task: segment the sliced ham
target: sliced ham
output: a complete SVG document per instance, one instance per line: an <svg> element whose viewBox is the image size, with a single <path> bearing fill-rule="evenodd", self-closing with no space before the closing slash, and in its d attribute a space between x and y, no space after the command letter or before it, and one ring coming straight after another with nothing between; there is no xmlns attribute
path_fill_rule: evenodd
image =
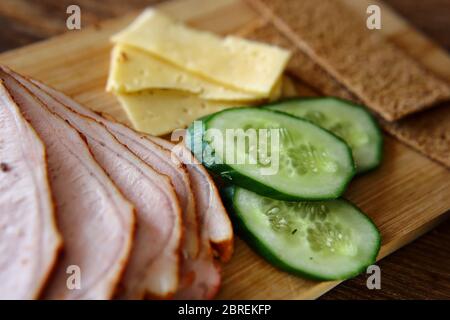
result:
<svg viewBox="0 0 450 320"><path fill-rule="evenodd" d="M167 174L175 181L176 174L171 167L178 170L185 167L179 165L180 161L178 156L184 157L183 162L189 163L187 168L196 199L196 209L200 214L199 221L202 228L200 249L198 255L186 254L190 250L185 250L182 272L183 278L175 298L210 298L214 296L220 286L220 274L218 266L214 262L210 244L210 240L223 261L228 261L232 255L233 247L233 233L230 221L220 199L215 185L206 171L192 156L190 152L186 149L178 155L171 151L173 144L161 139L142 135L120 124L110 121L83 107L61 93L34 80L30 80L35 84L71 109L79 113L95 119L105 125L114 136L150 165ZM186 238L191 240L196 229L187 227ZM184 211L184 216L189 221L197 221L191 217ZM166 169L161 164L169 165L170 169ZM177 193L181 193L181 188L177 188Z"/></svg>
<svg viewBox="0 0 450 320"><path fill-rule="evenodd" d="M220 270L218 265L214 261L210 243L215 243L218 252L223 261L228 261L231 257L233 250L233 233L232 226L214 183L207 172L198 162L187 148L182 144L176 146L172 143L163 139L149 136L148 138L175 154L186 164L194 187L194 191L197 196L197 206L200 213L201 240L202 239L199 257L191 264L192 268L189 271L191 275L191 282L181 287L174 298L181 299L210 299L216 295L220 285Z"/></svg>
<svg viewBox="0 0 450 320"><path fill-rule="evenodd" d="M221 260L228 261L233 253L233 233L231 224L214 183L204 168L193 158L188 150L184 148L185 154L178 154L185 158L180 161L190 164L186 166L190 178L196 201L196 207L199 214L199 226L202 231L200 236L202 241L199 253L196 257L184 255L184 261L182 271L182 281L175 298L186 299L192 299L213 298L220 286L220 271L213 258L211 250L210 241L214 243L220 254ZM163 151L165 156L159 161L169 162L169 156L173 164L178 164L180 160L177 154L171 151L173 145L169 142L158 138L140 134L120 124L110 121L83 107L61 93L39 82L31 80L42 89L52 95L72 109L101 121L121 142L125 144L142 159L153 166L158 165L158 161L154 158ZM193 236L193 229L187 234L186 238Z"/></svg>
<svg viewBox="0 0 450 320"><path fill-rule="evenodd" d="M14 73L17 79L52 111L68 122L84 136L96 159L123 193L136 206L137 225L136 234L129 260L120 288L118 298L129 299L138 299L146 297L161 298L168 298L174 295L178 287L179 263L179 251L181 240L181 211L176 193L167 176L159 174L139 158L112 135L103 124L73 111L26 79Z"/></svg>
<svg viewBox="0 0 450 320"><path fill-rule="evenodd" d="M58 226L64 240L64 254L58 262L45 291L44 298L53 299L107 299L111 298L117 286L129 255L133 237L134 221L133 207L119 191L93 157L82 137L69 125L59 117L51 112L23 86L7 74L4 69L0 73L10 94L24 116L31 124L45 144L47 152L50 184L56 207Z"/></svg>
<svg viewBox="0 0 450 320"><path fill-rule="evenodd" d="M192 190L190 178L185 165L178 159L174 157L166 150L146 139L141 135L120 124L109 121L104 118L97 115L97 119L103 123L117 139L135 153L139 158L159 172L168 176L173 184L183 209L183 219L184 231L183 256L187 256L194 258L198 255L199 247L199 240L198 217L196 209L194 194Z"/></svg>
<svg viewBox="0 0 450 320"><path fill-rule="evenodd" d="M186 167L190 178L196 201L196 207L199 214L199 226L202 231L199 255L195 259L190 256L185 256L182 270L183 280L180 284L180 288L175 297L182 299L191 299L212 298L216 293L220 284L220 274L218 266L214 263L210 243L212 243L222 261L226 262L230 259L233 251L233 232L231 224L214 183L205 169L200 165L186 148L180 146L176 147L180 152L172 152L173 144L163 139L140 134L120 124L110 121L83 107L61 93L39 82L32 80L35 84L67 105L72 109L101 121L121 142L125 144L142 159L152 165L158 164L152 158L163 150L167 155L163 158L168 159L170 154L173 163L181 162L188 164ZM186 238L191 237L188 232Z"/></svg>
<svg viewBox="0 0 450 320"><path fill-rule="evenodd" d="M45 146L29 123L28 123L0 81L0 299L34 299L38 297L49 274L55 263L61 243L61 239L56 227L54 216L54 208L47 173Z"/></svg>
<svg viewBox="0 0 450 320"><path fill-rule="evenodd" d="M183 207L183 221L185 229L184 237L180 287L185 287L191 285L193 272L198 264L197 260L199 253L199 237L197 207L195 204L194 196L191 187L190 178L185 165L179 160L177 156L153 142L149 140L144 136L134 131L123 125L110 121L87 109L78 104L66 96L38 82L34 81L40 88L53 96L66 105L71 109L95 119L106 126L120 142L124 144L140 158L158 171L168 175L175 186L177 193L184 204ZM213 283L206 286L216 288L218 282L214 278ZM211 259L208 265L214 265Z"/></svg>
<svg viewBox="0 0 450 320"><path fill-rule="evenodd" d="M145 138L145 136L117 122L111 121L84 107L77 103L66 95L35 80L30 80L41 89L74 111L82 115L92 118L106 126L111 133L123 144L126 146L142 160L159 172L168 176L171 180L174 186L183 211L184 236L183 251L184 255L194 259L197 255L199 250L199 238L198 215L196 209L196 203L192 188L189 174L186 167L182 161L168 151L157 144Z"/></svg>
<svg viewBox="0 0 450 320"><path fill-rule="evenodd" d="M35 84L48 93L72 109L81 114L91 117L104 124L115 136L120 141L126 145L145 161L153 166L157 166L159 162L150 158L151 155L157 157L160 150L154 146L156 145L164 149L166 154L159 159L167 164L168 154L171 153L172 164L181 168L180 161L189 165L182 166L187 169L191 182L191 187L198 191L194 191L196 202L196 207L200 208L209 217L207 225L210 240L214 248L217 252L222 262L227 262L231 258L233 251L233 231L232 226L226 211L222 203L218 190L209 174L206 170L196 159L192 157L190 151L185 148L181 145L177 145L177 149L176 153L170 152L175 145L168 141L160 138L138 133L131 129L121 124L106 119L100 116L96 113L82 106L64 94L36 80L30 80ZM172 177L173 174L169 174L169 169L162 169L162 167L156 169L162 171L166 174ZM192 207L192 201L187 205L185 207ZM182 180L187 181L190 179L183 178ZM184 182L186 190L188 185ZM196 183L192 181L195 177ZM176 187L179 184L174 183Z"/></svg>
<svg viewBox="0 0 450 320"><path fill-rule="evenodd" d="M209 174L203 166L196 160L188 149L181 143L176 145L168 141L158 137L148 136L148 138L159 145L175 154L187 165L188 171L192 181L197 200L198 210L202 213L200 218L201 222L204 226L203 230L207 230L211 244L222 262L227 262L231 258L233 251L233 230L230 220L221 200L218 190Z"/></svg>

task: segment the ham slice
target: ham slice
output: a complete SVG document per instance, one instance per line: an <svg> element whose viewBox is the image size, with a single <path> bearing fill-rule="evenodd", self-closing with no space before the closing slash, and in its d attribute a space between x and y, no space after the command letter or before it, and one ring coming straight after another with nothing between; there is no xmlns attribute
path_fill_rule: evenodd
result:
<svg viewBox="0 0 450 320"><path fill-rule="evenodd" d="M177 154L171 151L173 145L161 139L142 135L122 125L106 119L91 111L81 106L63 94L35 80L31 80L34 84L57 100L78 113L92 118L105 125L112 134L148 164L169 175L174 183L178 174L174 170L180 173L180 167L185 175L187 167L188 178L181 180L187 181L191 180L196 198L196 209L200 214L199 221L202 228L200 250L196 256L190 249L195 246L184 246L183 264L182 273L183 277L180 288L175 297L189 299L212 298L218 290L220 283L220 273L218 267L214 262L210 244L210 240L223 261L228 261L231 256L233 248L233 234L230 221L223 206L215 186L205 169L197 162L192 162L193 158L188 149L186 155L179 154L184 157L183 162L191 163L186 167L181 164ZM185 227L187 231L186 238L188 240L194 237L195 229L187 223ZM196 218L184 211L183 218L196 224ZM177 194L181 193L183 189L177 188Z"/></svg>
<svg viewBox="0 0 450 320"><path fill-rule="evenodd" d="M189 174L185 165L174 155L157 144L145 138L145 136L119 123L109 120L90 110L82 106L64 94L36 80L29 80L41 89L69 108L77 113L93 119L103 124L114 136L118 140L133 152L143 161L162 174L169 176L174 186L183 211L184 236L183 251L183 256L194 258L198 255L199 247L199 238L198 215L196 211L196 203L192 188Z"/></svg>
<svg viewBox="0 0 450 320"><path fill-rule="evenodd" d="M189 150L181 143L176 145L168 141L158 137L148 136L149 139L166 149L177 155L187 166L189 174L193 183L195 193L199 212L202 212L200 220L206 231L213 247L222 262L228 262L233 253L233 230L230 220L221 200L217 187L207 171L193 156Z"/></svg>
<svg viewBox="0 0 450 320"><path fill-rule="evenodd" d="M84 136L96 159L123 193L136 206L137 229L133 247L121 285L118 297L126 299L138 299L146 297L167 298L173 296L178 287L179 259L179 249L181 241L181 211L175 191L167 176L159 174L112 136L105 126L91 118L78 114L65 106L32 83L19 75L14 74L15 78L39 99L52 111L68 122Z"/></svg>
<svg viewBox="0 0 450 320"><path fill-rule="evenodd" d="M81 106L66 96L50 88L39 82L32 80L40 88L53 96L73 110L91 117L102 123L114 134L117 139L128 147L144 161L158 170L167 174L172 178L175 186L179 186L177 193L188 193L188 200L192 195L190 177L191 175L186 171L186 167L177 156L146 137L134 131L123 125L110 121L87 109ZM182 267L181 273L182 279L180 286L182 288L200 288L195 291L184 296L187 298L198 298L213 297L217 291L220 283L220 275L211 255L208 234L208 232L202 232L203 241L206 242L199 251L197 216L196 212L199 212L205 208L204 201L202 201L200 206L196 206L192 209L184 210L184 218L186 233ZM203 186L197 185L195 188L196 197L203 199L204 190L199 189ZM196 239L196 252L194 253L192 242ZM226 223L229 224L228 217ZM187 203L194 203L190 201Z"/></svg>
<svg viewBox="0 0 450 320"><path fill-rule="evenodd" d="M55 263L61 243L61 239L56 227L54 216L54 209L48 180L45 147L39 137L31 126L22 115L4 86L0 82L0 253L0 299L34 299L38 297L49 274Z"/></svg>
<svg viewBox="0 0 450 320"><path fill-rule="evenodd" d="M95 114L97 119L103 123L114 136L136 154L140 159L159 172L169 177L175 188L176 193L179 198L183 213L183 218L184 240L182 248L183 252L183 257L195 258L198 254L199 248L199 237L198 220L196 208L196 203L192 189L190 179L186 167L180 160L175 157L171 157L170 152L164 149L148 140L143 136L121 124L110 121Z"/></svg>
<svg viewBox="0 0 450 320"><path fill-rule="evenodd" d="M58 116L52 113L24 87L2 70L0 75L12 97L24 116L31 124L46 146L51 190L55 200L58 225L64 240L64 254L58 262L45 291L44 297L50 299L109 299L113 295L128 258L132 242L134 225L133 207L121 193L94 159L82 137L74 129Z"/></svg>
<svg viewBox="0 0 450 320"><path fill-rule="evenodd" d="M199 257L192 263L189 271L191 275L191 282L186 284L180 288L175 297L178 299L210 299L214 297L218 290L220 285L220 270L218 265L214 261L211 247L211 243L216 245L217 251L223 261L229 261L233 252L233 233L232 226L217 190L216 186L207 172L183 144L175 145L168 141L160 138L148 136L148 138L163 147L175 154L186 164L194 187L194 191L197 196L197 207L200 214L201 239L202 239Z"/></svg>
<svg viewBox="0 0 450 320"><path fill-rule="evenodd" d="M159 162L164 161L168 162L170 157L173 164L178 164L180 160L179 156L185 157L180 161L190 164L186 166L191 181L196 201L196 207L199 214L199 221L201 232L201 239L200 250L198 256L189 255L184 257L182 270L183 280L180 284L180 288L175 297L182 299L191 299L212 298L216 293L220 284L220 274L218 266L214 263L210 245L210 241L215 245L222 261L228 261L231 257L233 250L233 232L231 224L214 183L205 169L195 160L187 149L178 154L171 152L173 145L169 142L162 139L140 134L120 124L110 121L83 107L61 93L37 81L31 80L39 87L75 111L89 116L104 124L120 141L126 145L142 159L155 167L158 163L154 157L164 151L164 155ZM194 236L191 228L191 233L187 233L186 238ZM185 215L187 220L193 219Z"/></svg>
<svg viewBox="0 0 450 320"><path fill-rule="evenodd" d="M178 167L183 167L189 174L191 187L198 190L194 192L196 201L202 204L196 205L201 211L208 212L207 215L209 217L207 226L210 240L214 248L217 252L222 262L227 262L231 258L233 251L233 229L227 213L222 203L218 190L206 169L194 158L191 156L191 152L181 145L177 145L176 152L170 152L175 145L168 141L160 138L139 133L119 123L105 119L94 112L80 105L70 98L62 93L36 80L30 80L43 90L74 110L79 113L90 117L104 124L115 136L120 141L126 145L145 161L154 166L158 166L158 161L150 159L151 154L155 156L159 153L165 153L164 157L160 156L159 160L168 163L168 156L170 155L172 163ZM172 177L169 171L164 171L164 173ZM195 186L192 180L196 176L196 181ZM157 168L157 170L166 170L161 168ZM183 178L185 181L189 179Z"/></svg>

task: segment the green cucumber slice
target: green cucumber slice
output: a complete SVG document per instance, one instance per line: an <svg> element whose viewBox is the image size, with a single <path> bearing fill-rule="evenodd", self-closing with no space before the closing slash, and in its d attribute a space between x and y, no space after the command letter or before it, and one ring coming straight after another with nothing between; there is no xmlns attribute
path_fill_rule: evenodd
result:
<svg viewBox="0 0 450 320"><path fill-rule="evenodd" d="M270 109L288 113L308 120L332 132L346 141L352 150L356 166L357 173L365 172L378 167L382 159L382 147L383 143L381 130L373 117L363 107L348 101L332 97L324 98L310 98L292 99L277 103L272 104L265 107Z"/></svg>
<svg viewBox="0 0 450 320"><path fill-rule="evenodd" d="M334 280L351 278L361 273L370 265L374 264L379 251L381 240L379 232L373 222L355 206L346 200L341 199L315 202L286 202L263 197L245 189L237 187L228 187L223 191L224 199L240 234L260 255L278 268L297 275L317 280Z"/></svg>
<svg viewBox="0 0 450 320"><path fill-rule="evenodd" d="M242 107L226 110L207 116L201 120L201 125L195 123L188 129L187 144L198 158L208 169L235 184L263 195L282 200L314 200L333 199L341 196L349 182L355 173L355 166L352 158L351 151L345 142L331 133L305 120L280 112L259 108L247 108ZM238 139L227 138L227 132L249 133L252 129L259 138L264 129L271 129L278 132L278 143L271 143L276 142L275 133L268 135L270 139L259 139L256 145L249 143L249 136L243 135L244 147L238 148ZM221 134L223 138L218 140L208 134L214 130ZM227 158L227 152L231 150L235 157ZM245 160L238 162L238 158Z"/></svg>

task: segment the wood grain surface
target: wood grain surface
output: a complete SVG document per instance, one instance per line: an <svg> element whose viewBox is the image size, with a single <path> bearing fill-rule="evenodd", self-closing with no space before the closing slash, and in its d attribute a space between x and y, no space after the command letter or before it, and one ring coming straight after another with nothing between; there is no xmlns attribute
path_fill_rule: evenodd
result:
<svg viewBox="0 0 450 320"><path fill-rule="evenodd" d="M439 211L447 206L450 185L443 182L441 177L448 177L448 171L389 138L386 142L387 154L396 154L395 161L390 161L384 164L380 171L357 179L349 190L348 197L357 203L371 215L375 215L377 223L383 231L384 239L386 244L393 232L392 225L404 224L410 231L421 232L421 224L411 221L420 221L422 214ZM450 221L447 220L437 228L413 243L384 259L379 264L382 271L382 290L368 290L365 284L367 275L363 275L343 283L322 297L326 299L378 299L389 298L406 299L417 298L421 299L450 298ZM7 32L0 33L0 52L29 44L65 32L66 6L77 3L82 9L82 28L90 25L97 26L104 19L120 16L159 1L130 0L126 1L52 0L39 1L25 0L1 0L0 5L0 27ZM396 9L416 26L445 48L450 49L450 39L448 35L450 31L450 1L441 0L419 1L405 0L391 0L386 2ZM249 265L231 264L225 268L224 287L221 297L245 296L245 287L228 286L226 282L235 281L239 276L249 282L258 280L252 278L252 268L264 269L270 270L275 280L278 272L260 259L254 259ZM412 201L403 206L403 212L398 212L399 220L392 216L383 221L383 215L377 213L391 210L391 204L406 194ZM89 92L91 88L85 86L73 87L61 88L87 103L96 101L95 96L83 96L83 92ZM107 47L95 52L98 59L90 62L103 73L108 64L104 60ZM253 253L242 243L238 241L237 256L234 260L238 262L239 256L251 257ZM300 290L293 279L286 277L285 284L289 290ZM399 173L403 180L389 180L391 170ZM271 286L270 279L267 279L267 287L260 292L270 292ZM58 74L55 70L54 81L64 78L65 74ZM70 44L60 43L70 48L60 48L69 54L71 49ZM403 241L408 242L408 230L404 230ZM201 22L207 26L218 22L214 20ZM95 86L103 85L104 79L99 79ZM389 247L384 247L383 255L389 254ZM39 71L39 65L33 65L35 72ZM404 166L405 160L415 165ZM83 81L82 68L78 74ZM426 223L437 223L432 218ZM278 293L273 297L284 297ZM62 52L54 52L55 57ZM405 154L409 159L402 159ZM226 22L226 14L222 22ZM76 64L73 69L80 68ZM436 202L428 202L432 198ZM331 285L324 282L323 286ZM416 209L420 204L421 210Z"/></svg>

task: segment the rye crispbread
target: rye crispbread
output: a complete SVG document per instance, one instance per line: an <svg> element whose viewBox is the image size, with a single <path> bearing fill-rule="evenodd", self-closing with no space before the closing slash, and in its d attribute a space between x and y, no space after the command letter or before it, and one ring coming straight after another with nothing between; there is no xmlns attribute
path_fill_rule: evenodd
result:
<svg viewBox="0 0 450 320"><path fill-rule="evenodd" d="M381 125L387 132L406 144L416 149L428 157L450 168L450 103L446 103L442 105L413 115L404 119L394 122L381 121Z"/></svg>
<svg viewBox="0 0 450 320"><path fill-rule="evenodd" d="M438 162L450 168L450 102L445 105L433 108L408 117L402 120L391 122L381 120L381 124L384 130L399 140ZM292 51L293 55L288 65L288 72L295 76L302 83L299 88L304 88L311 87L320 94L335 96L353 101L358 103L358 99L319 65L297 48L278 30L269 22L265 21L264 23L259 23L241 30L239 34L252 40L262 41L272 44L281 46ZM300 97L306 94L302 91L298 91ZM309 95L315 95L315 93L307 90Z"/></svg>
<svg viewBox="0 0 450 320"><path fill-rule="evenodd" d="M450 86L426 70L406 54L385 39L376 31L368 30L363 20L358 17L340 1L334 0L304 0L300 1L292 0L246 0L252 5L266 18L270 19L279 31L298 48L320 65L338 81L343 84L367 105L386 120L391 121L397 120L405 116L432 106L436 103L450 99Z"/></svg>

